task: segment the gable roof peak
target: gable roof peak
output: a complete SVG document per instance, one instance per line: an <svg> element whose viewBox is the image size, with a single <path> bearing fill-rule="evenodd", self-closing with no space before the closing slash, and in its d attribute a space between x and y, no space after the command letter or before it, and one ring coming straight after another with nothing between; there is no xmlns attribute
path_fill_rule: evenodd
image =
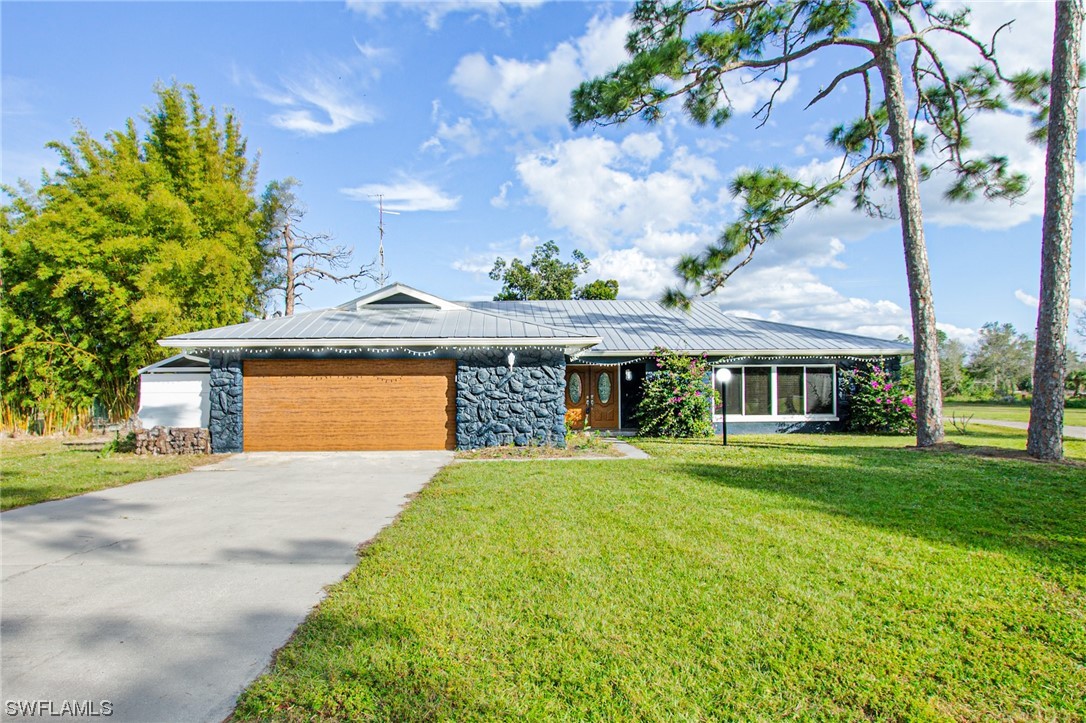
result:
<svg viewBox="0 0 1086 723"><path fill-rule="evenodd" d="M428 307L443 310L456 310L466 308L461 305L397 282L347 302L336 308L343 310L358 311L368 306L391 307Z"/></svg>

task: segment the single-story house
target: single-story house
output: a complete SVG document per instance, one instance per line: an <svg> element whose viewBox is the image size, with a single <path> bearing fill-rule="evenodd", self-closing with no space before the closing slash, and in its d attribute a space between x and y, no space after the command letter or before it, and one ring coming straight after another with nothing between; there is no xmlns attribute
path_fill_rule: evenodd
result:
<svg viewBox="0 0 1086 723"><path fill-rule="evenodd" d="M214 452L274 450L384 450L473 448L503 444L564 444L566 424L604 430L636 429L634 413L656 346L691 354L707 354L715 367L727 366L734 374L725 403L730 432L823 430L839 428L848 406L839 371L864 361L883 359L893 365L912 348L898 342L731 316L710 302L696 302L690 312L668 309L654 301L449 301L397 283L333 308L172 336L159 343L208 362L208 423ZM724 410L713 409L719 427Z"/></svg>

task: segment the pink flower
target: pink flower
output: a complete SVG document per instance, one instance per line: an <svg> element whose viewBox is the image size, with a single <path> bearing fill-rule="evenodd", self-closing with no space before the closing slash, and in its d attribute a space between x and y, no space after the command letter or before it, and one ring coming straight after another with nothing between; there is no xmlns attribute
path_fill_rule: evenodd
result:
<svg viewBox="0 0 1086 723"><path fill-rule="evenodd" d="M907 395L901 400L905 405L909 407L914 407L914 401L912 397Z"/></svg>
<svg viewBox="0 0 1086 723"><path fill-rule="evenodd" d="M888 383L884 384L883 389L886 391L890 391L892 388L892 384Z"/></svg>
<svg viewBox="0 0 1086 723"><path fill-rule="evenodd" d="M877 381L872 381L871 384L871 388L878 390L880 385L879 385Z"/></svg>
<svg viewBox="0 0 1086 723"><path fill-rule="evenodd" d="M912 419L915 420L917 419L917 415L915 412L911 414Z"/></svg>
<svg viewBox="0 0 1086 723"><path fill-rule="evenodd" d="M881 404L883 400L880 396L879 398L876 398L875 402Z"/></svg>

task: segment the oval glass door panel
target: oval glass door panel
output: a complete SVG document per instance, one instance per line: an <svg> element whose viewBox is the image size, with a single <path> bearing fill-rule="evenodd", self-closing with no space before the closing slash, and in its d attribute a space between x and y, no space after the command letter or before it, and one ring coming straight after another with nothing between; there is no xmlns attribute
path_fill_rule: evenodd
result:
<svg viewBox="0 0 1086 723"><path fill-rule="evenodd" d="M568 387L569 398L571 403L578 404L582 398L582 384L580 374L576 372L573 372L570 377Z"/></svg>
<svg viewBox="0 0 1086 723"><path fill-rule="evenodd" d="M597 390L599 398L601 404L608 404L611 396L612 388L609 373L604 372L599 375L597 385Z"/></svg>

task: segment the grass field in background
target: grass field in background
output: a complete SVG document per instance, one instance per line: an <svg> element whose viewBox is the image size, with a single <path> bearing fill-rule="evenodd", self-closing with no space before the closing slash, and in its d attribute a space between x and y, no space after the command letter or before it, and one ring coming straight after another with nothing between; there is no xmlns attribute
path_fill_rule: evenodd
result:
<svg viewBox="0 0 1086 723"><path fill-rule="evenodd" d="M963 416L972 415L978 419L987 419L1001 421L1014 421L1028 423L1030 416L1030 407L1028 403L1009 404L997 402L948 402L944 404L944 416L948 418L952 415ZM1076 408L1065 408L1064 424L1072 426L1086 426L1086 408Z"/></svg>

